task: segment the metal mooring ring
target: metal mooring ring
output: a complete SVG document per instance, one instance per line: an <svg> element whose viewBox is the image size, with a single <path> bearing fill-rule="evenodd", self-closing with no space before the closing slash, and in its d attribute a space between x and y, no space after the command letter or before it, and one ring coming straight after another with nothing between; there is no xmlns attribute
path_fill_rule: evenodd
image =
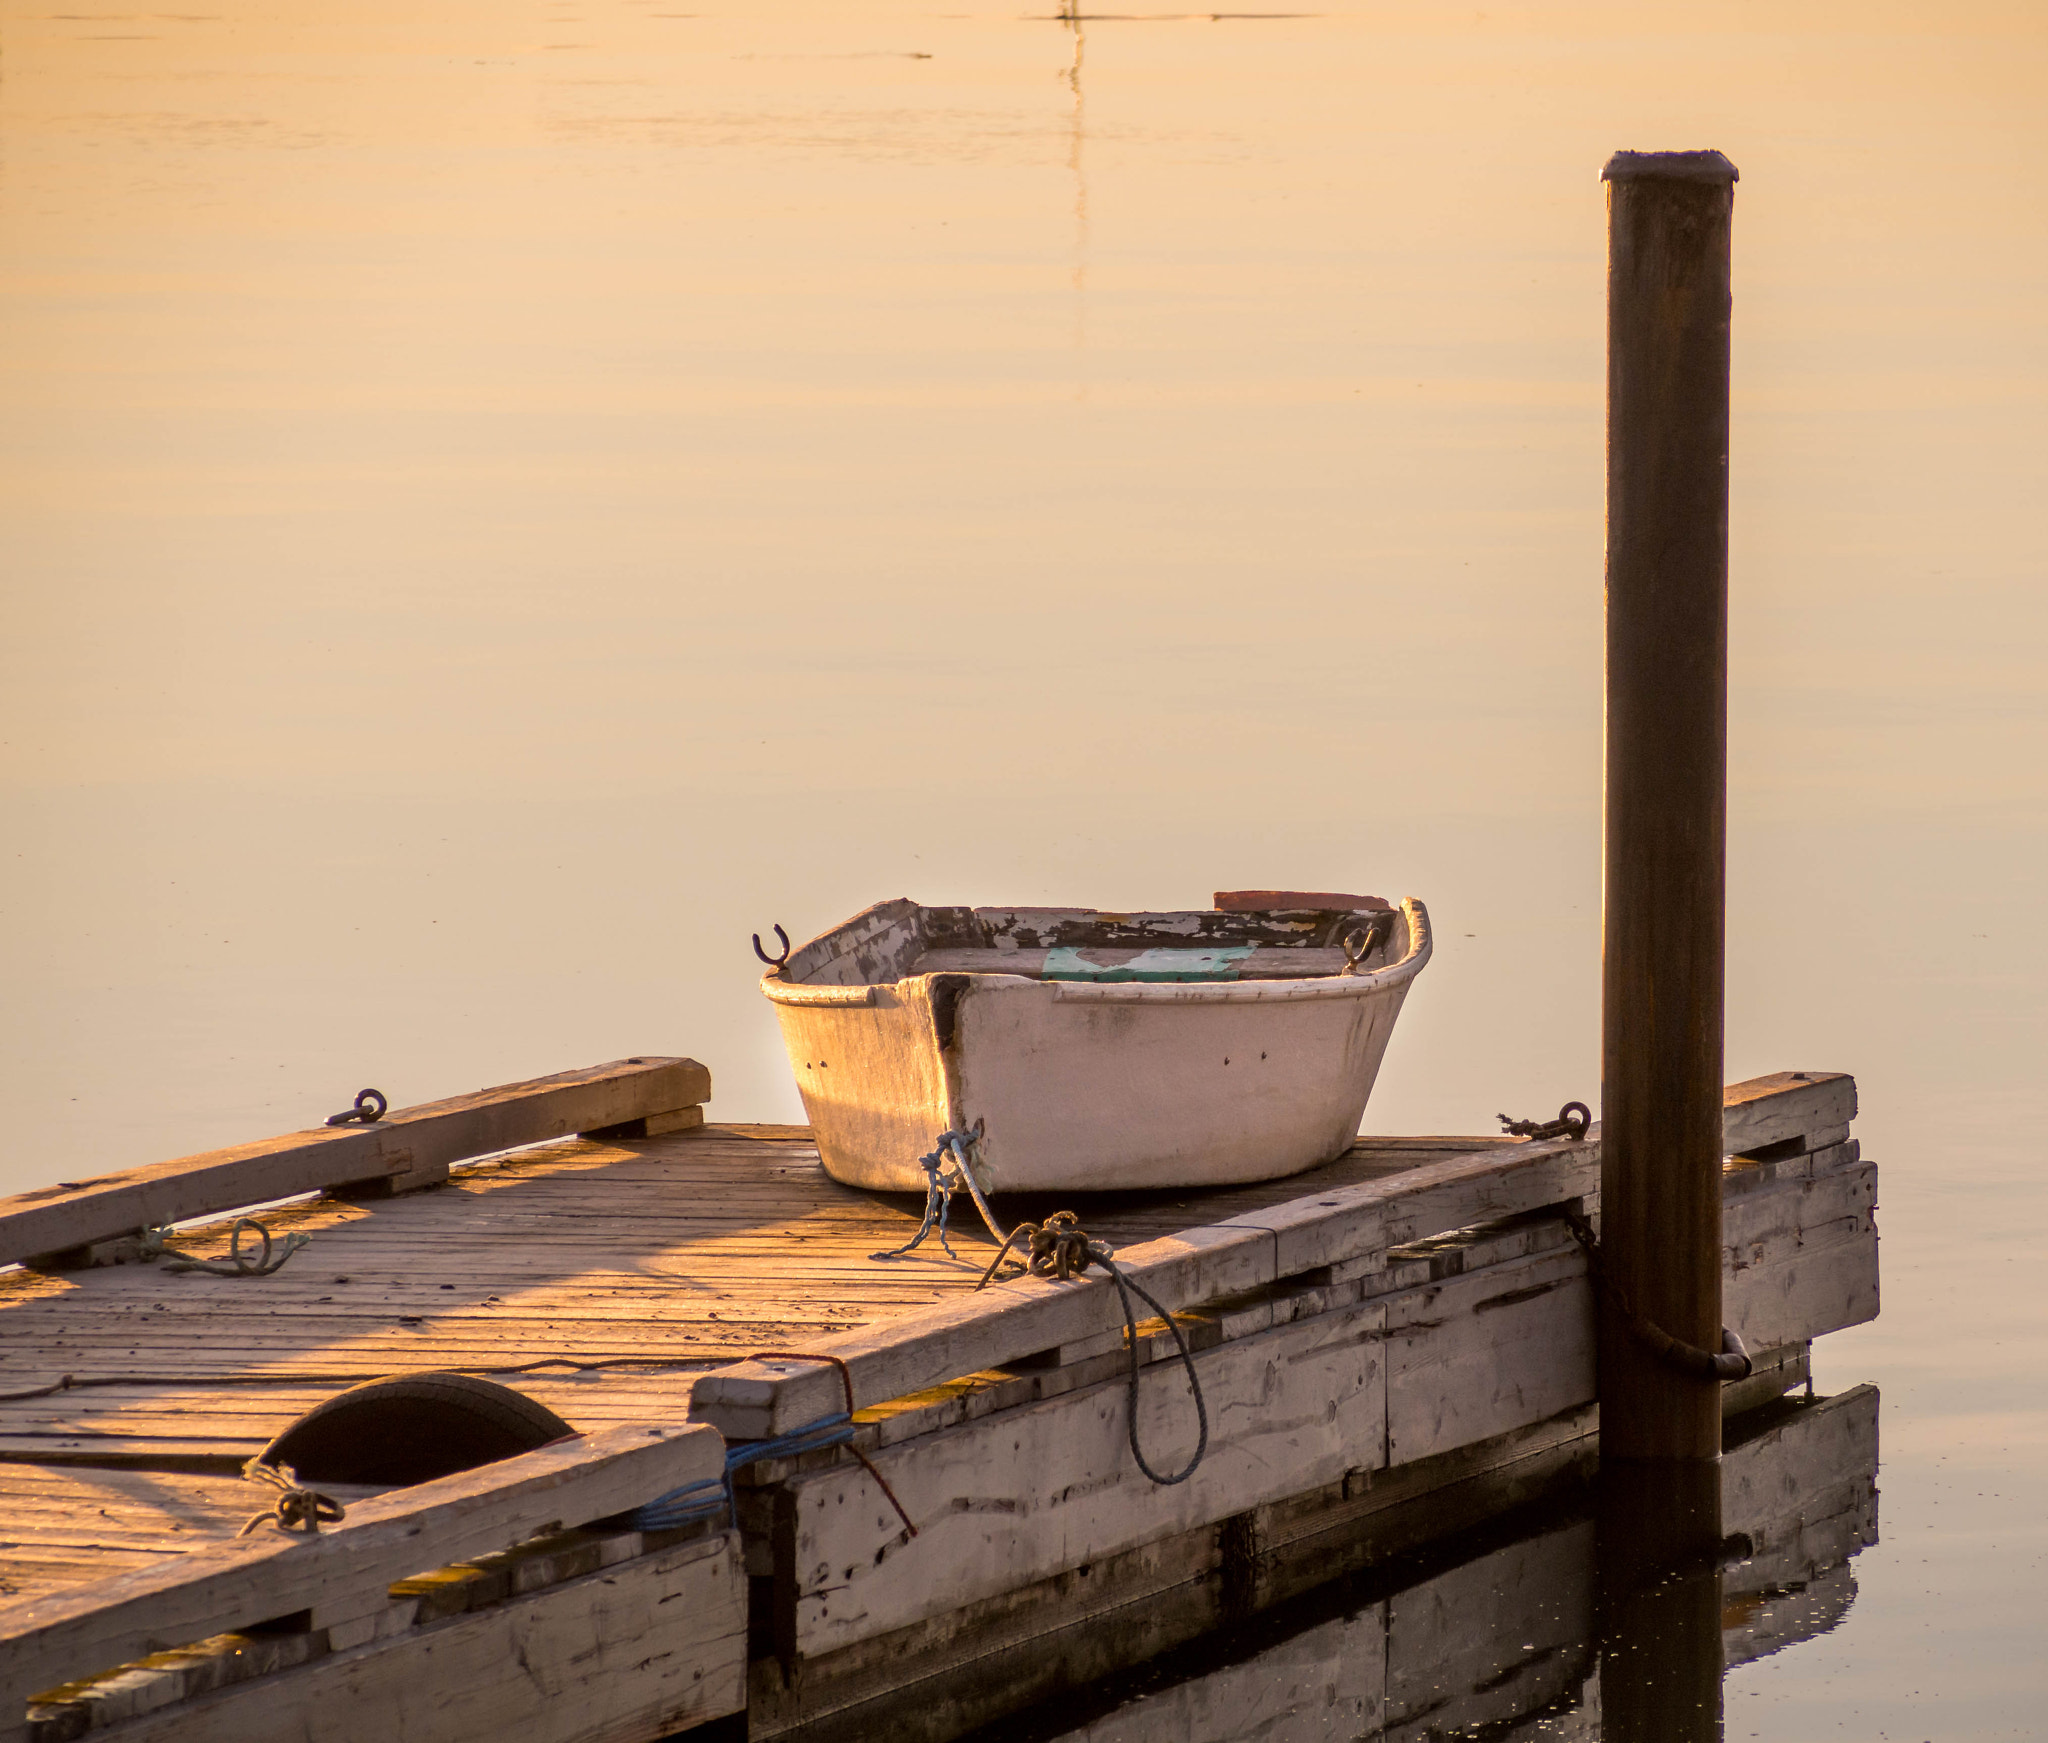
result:
<svg viewBox="0 0 2048 1743"><path fill-rule="evenodd" d="M1556 1119L1551 1121L1515 1120L1504 1114L1498 1116L1507 1135L1539 1141L1567 1138L1574 1142L1583 1140L1591 1123L1591 1111L1584 1102L1572 1101L1564 1105Z"/></svg>
<svg viewBox="0 0 2048 1743"><path fill-rule="evenodd" d="M366 1088L359 1092L350 1108L328 1117L325 1123L331 1127L357 1122L370 1125L381 1119L388 1110L387 1098L375 1088Z"/></svg>

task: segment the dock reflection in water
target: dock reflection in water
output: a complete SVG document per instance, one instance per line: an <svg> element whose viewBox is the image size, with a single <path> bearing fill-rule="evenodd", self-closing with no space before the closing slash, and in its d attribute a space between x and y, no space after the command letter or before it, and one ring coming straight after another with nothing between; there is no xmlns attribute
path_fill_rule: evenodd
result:
<svg viewBox="0 0 2048 1743"><path fill-rule="evenodd" d="M1413 1557L1339 1581L1224 1635L1199 1638L1145 1665L978 1732L974 1743L1321 1743L1338 1738L1413 1743L1439 1738L1661 1740L1720 1738L1719 1674L1825 1633L1846 1615L1857 1593L1850 1558L1877 1539L1877 1389L1863 1386L1825 1399L1786 1399L1732 1423L1721 1470L1724 1555L1636 1587L1600 1564L1597 1491L1506 1520ZM1704 1603L1718 1614L1719 1666L1710 1665L1705 1699L1687 1685L1698 1649L1681 1618Z"/></svg>

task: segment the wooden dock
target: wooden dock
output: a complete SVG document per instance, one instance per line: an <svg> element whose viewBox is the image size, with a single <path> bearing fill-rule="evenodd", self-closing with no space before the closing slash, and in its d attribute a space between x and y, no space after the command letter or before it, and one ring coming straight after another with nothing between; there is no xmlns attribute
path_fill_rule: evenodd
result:
<svg viewBox="0 0 2048 1743"><path fill-rule="evenodd" d="M1490 1138L1367 1139L1323 1169L1259 1186L1071 1201L1185 1330L1210 1414L1209 1452L1189 1482L1156 1487L1131 1462L1123 1309L1106 1278L976 1285L993 1245L977 1227L894 1261L922 1207L833 1184L801 1128L704 1125L710 1075L691 1062L647 1058L1 1202L0 1303L0 1736L156 1743L282 1728L296 1738L555 1738L628 1743L716 1720L751 1737L897 1735L938 1741L1581 1483L1598 1454L1591 1289L1565 1210L1597 1212L1600 1136L1531 1144ZM1875 1174L1850 1135L1855 1085L1842 1075L1784 1073L1730 1089L1725 1107L1725 1316L1758 1359L1723 1401L1741 1422L1804 1379L1810 1339L1876 1314ZM275 1496L235 1474L289 1421L359 1379L443 1369L491 1375L555 1410L581 1437L407 1489L339 1494L347 1519L317 1536L241 1526ZM174 1273L139 1258L138 1230L262 1205L267 1228L312 1240L268 1277ZM654 1531L632 1526L634 1507L725 1472L728 1453L842 1414L852 1387L853 1440L736 1470L737 1509ZM1139 1327L1138 1431L1156 1468L1176 1470L1194 1448L1194 1405L1166 1326ZM219 1255L228 1224L180 1228L177 1249ZM1011 1220L1055 1208L1004 1199Z"/></svg>

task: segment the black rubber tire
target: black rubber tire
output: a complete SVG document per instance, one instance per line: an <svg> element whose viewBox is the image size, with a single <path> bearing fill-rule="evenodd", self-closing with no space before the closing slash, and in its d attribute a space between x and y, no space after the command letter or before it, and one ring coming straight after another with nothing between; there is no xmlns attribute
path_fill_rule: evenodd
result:
<svg viewBox="0 0 2048 1743"><path fill-rule="evenodd" d="M478 1377L448 1372L432 1372L375 1380L354 1387L312 1408L281 1432L261 1454L262 1463L290 1467L301 1481L405 1486L476 1468L572 1435L576 1431L546 1407L506 1386Z"/></svg>

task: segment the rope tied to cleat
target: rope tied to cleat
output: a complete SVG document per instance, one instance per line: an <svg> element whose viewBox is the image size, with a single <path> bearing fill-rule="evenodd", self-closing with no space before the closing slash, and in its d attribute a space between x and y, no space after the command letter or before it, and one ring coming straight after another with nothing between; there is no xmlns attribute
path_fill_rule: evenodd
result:
<svg viewBox="0 0 2048 1743"><path fill-rule="evenodd" d="M958 1258L946 1237L951 1195L966 1190L999 1249L975 1288L985 1289L1021 1238L1025 1243L1024 1273L1062 1282L1078 1280L1092 1264L1108 1272L1120 1295L1129 1355L1127 1432L1130 1448L1140 1471L1155 1484L1171 1486L1190 1479L1206 1454L1209 1428L1205 1397L1183 1333L1174 1316L1116 1262L1112 1245L1089 1235L1071 1210L1056 1211L1038 1223L1025 1221L1006 1233L1001 1227L973 1170L967 1150L984 1136L986 1123L978 1119L972 1128L940 1132L931 1151L918 1159L927 1179L926 1202L918 1231L904 1247L871 1255L877 1261L899 1260L914 1251L935 1232L948 1257ZM1137 1293L1170 1330L1193 1395L1199 1425L1198 1444L1185 1468L1167 1476L1155 1471L1141 1448L1137 1423L1141 1365L1132 1292Z"/></svg>
<svg viewBox="0 0 2048 1743"><path fill-rule="evenodd" d="M1023 1222L1010 1232L976 1288L986 1287L1021 1236L1029 1243L1024 1273L1062 1282L1079 1279L1091 1264L1106 1270L1117 1287L1124 1315L1128 1368L1127 1438L1134 1460L1143 1474L1156 1485L1172 1486L1190 1479L1206 1454L1209 1432L1206 1402L1185 1336L1175 1316L1115 1261L1113 1246L1086 1233L1073 1211L1056 1211L1039 1223ZM1187 1375L1198 1418L1198 1445L1183 1470L1166 1476L1153 1469L1142 1448L1138 1430L1141 1367L1137 1323L1130 1299L1134 1291L1169 1329Z"/></svg>

